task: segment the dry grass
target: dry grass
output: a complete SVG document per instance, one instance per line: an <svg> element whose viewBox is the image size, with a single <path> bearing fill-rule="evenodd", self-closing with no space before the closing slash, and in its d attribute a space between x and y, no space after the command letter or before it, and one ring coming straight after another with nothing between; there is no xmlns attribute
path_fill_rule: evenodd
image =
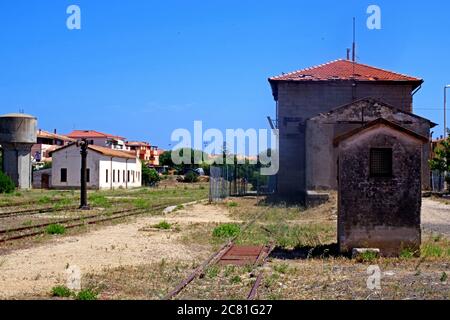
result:
<svg viewBox="0 0 450 320"><path fill-rule="evenodd" d="M447 238L436 235L425 235L420 258L410 257L406 254L401 258L381 258L366 263L353 260L338 255L336 248L336 212L335 200L314 209L305 210L300 207L271 207L256 203L256 199L239 198L215 206L226 208L230 212L229 216L242 226L262 213L260 219L237 239L240 244L266 244L273 240L278 246L263 269L256 269L252 266L235 267L214 265L209 267L201 278L194 280L176 299L245 299L259 272L264 272L263 282L258 292L258 299L450 299L450 288L448 277L450 270L450 243ZM90 283L101 290L101 299L157 299L162 297L197 266L202 262L171 261L137 267L121 268L106 271L102 274L90 275ZM205 256L215 251L225 241L213 236L213 231L220 223L191 223L182 229L179 241L185 245L206 247ZM371 290L367 288L367 268L371 265L378 265L382 271L381 290Z"/></svg>

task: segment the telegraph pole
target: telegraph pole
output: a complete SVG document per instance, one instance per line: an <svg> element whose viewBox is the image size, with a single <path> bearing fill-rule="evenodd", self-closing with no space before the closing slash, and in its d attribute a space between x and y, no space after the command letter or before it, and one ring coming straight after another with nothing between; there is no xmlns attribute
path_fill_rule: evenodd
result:
<svg viewBox="0 0 450 320"><path fill-rule="evenodd" d="M81 149L80 153L81 155L81 176L80 181L81 185L80 192L80 205L79 209L84 210L90 210L90 208L87 202L87 165L88 143L86 139L82 139L81 141L77 141L77 147L78 145Z"/></svg>

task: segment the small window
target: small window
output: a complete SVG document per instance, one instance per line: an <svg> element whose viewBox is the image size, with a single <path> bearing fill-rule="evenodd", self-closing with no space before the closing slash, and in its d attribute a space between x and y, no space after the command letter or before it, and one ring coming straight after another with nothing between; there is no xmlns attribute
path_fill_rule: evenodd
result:
<svg viewBox="0 0 450 320"><path fill-rule="evenodd" d="M126 174L124 169L123 172L123 182L126 182Z"/></svg>
<svg viewBox="0 0 450 320"><path fill-rule="evenodd" d="M392 148L371 148L370 151L370 176L375 177L392 177Z"/></svg>
<svg viewBox="0 0 450 320"><path fill-rule="evenodd" d="M115 173L116 175L116 171L117 170L113 169L113 175L112 173L113 181L115 184L116 177Z"/></svg>
<svg viewBox="0 0 450 320"><path fill-rule="evenodd" d="M90 180L90 170L88 167L86 170L86 182L88 182L89 184Z"/></svg>
<svg viewBox="0 0 450 320"><path fill-rule="evenodd" d="M109 171L110 170L106 169L106 183L110 182L109 181Z"/></svg>
<svg viewBox="0 0 450 320"><path fill-rule="evenodd" d="M120 170L117 170L117 182L120 183Z"/></svg>
<svg viewBox="0 0 450 320"><path fill-rule="evenodd" d="M130 170L128 170L127 173L127 182L130 182Z"/></svg>
<svg viewBox="0 0 450 320"><path fill-rule="evenodd" d="M60 179L61 177L61 182L67 182L67 168L61 168L60 175L61 175Z"/></svg>

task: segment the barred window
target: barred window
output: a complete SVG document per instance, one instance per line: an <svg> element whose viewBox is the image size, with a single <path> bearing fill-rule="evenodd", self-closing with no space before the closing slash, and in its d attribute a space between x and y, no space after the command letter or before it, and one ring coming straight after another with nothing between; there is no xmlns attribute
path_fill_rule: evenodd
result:
<svg viewBox="0 0 450 320"><path fill-rule="evenodd" d="M392 177L392 148L371 148L370 151L370 176L375 177Z"/></svg>

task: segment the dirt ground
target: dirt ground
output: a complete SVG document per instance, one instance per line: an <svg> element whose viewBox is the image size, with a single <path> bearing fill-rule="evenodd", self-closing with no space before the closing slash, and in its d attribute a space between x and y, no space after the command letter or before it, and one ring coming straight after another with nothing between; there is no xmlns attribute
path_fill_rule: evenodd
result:
<svg viewBox="0 0 450 320"><path fill-rule="evenodd" d="M422 205L422 213L421 217L422 221L422 226L425 231L432 232L444 235L450 238L450 204L448 204L428 198L423 198Z"/></svg>
<svg viewBox="0 0 450 320"><path fill-rule="evenodd" d="M210 254L216 249L211 241L212 228L222 223L240 223L249 220L261 211L265 212L259 221L239 240L244 243L265 243L272 238L271 232L277 234L275 240L280 247L272 256L264 269L264 283L258 295L259 299L362 299L371 298L406 299L414 298L448 299L450 292L447 277L450 267L446 252L420 258L383 259L377 262L383 271L383 291L375 293L366 289L367 264L359 264L350 259L317 256L314 252L307 251L306 258L301 255L308 247L298 249L298 243L320 247L334 242L336 237L336 203L330 203L314 209L305 210L300 207L258 207L255 199L234 199L219 205L196 204L178 208L168 214L135 218L126 223L109 226L101 226L79 235L56 237L48 242L28 248L16 250L0 256L0 298L48 298L52 287L66 284L68 266L79 267L86 282L93 282L96 287L101 287L100 299L150 299L161 298ZM246 268L221 268L212 267L203 279L196 280L177 298L198 299L244 299L254 280ZM422 211L423 230L425 235L436 234L450 236L450 206L431 199L424 199ZM154 227L163 220L173 226L170 230L162 230ZM437 246L448 240L433 237ZM431 242L428 251L438 249Z"/></svg>
<svg viewBox="0 0 450 320"><path fill-rule="evenodd" d="M67 276L66 271L68 266L77 267L81 270L82 274L102 271L106 269L124 266L136 266L164 260L190 261L203 258L209 251L209 247L202 245L182 245L178 240L180 234L172 232L145 231L149 227L163 220L183 227L193 223L208 222L230 222L225 208L196 204L173 212L165 216L157 216L137 218L130 223L105 227L86 234L59 238L44 245L16 251L0 257L0 298L5 298L29 296L33 297L47 295L53 286L66 283Z"/></svg>

